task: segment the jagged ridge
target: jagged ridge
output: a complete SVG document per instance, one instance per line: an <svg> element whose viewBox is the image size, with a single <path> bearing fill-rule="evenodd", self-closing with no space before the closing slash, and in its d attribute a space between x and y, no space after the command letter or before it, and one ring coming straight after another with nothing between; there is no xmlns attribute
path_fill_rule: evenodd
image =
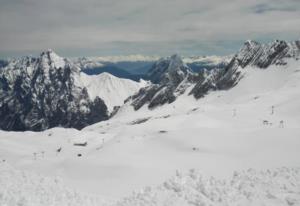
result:
<svg viewBox="0 0 300 206"><path fill-rule="evenodd" d="M51 50L44 52L38 57L26 57L10 62L5 68L1 69L0 74L0 128L6 130L13 130L17 131L30 130L38 131L57 126L68 127L72 127L80 129L88 125L108 118L107 112L107 108L103 101L98 97L92 101L89 97L86 88L80 86L79 81L79 75L80 69L67 59L60 57Z"/></svg>
<svg viewBox="0 0 300 206"><path fill-rule="evenodd" d="M154 84L140 90L137 94L132 97L133 101L132 104L136 110L142 107L144 104L149 103L149 108L153 108L159 105L162 105L166 103L170 103L176 100L177 93L182 93L185 88L180 87L180 84L184 81L189 82L193 75L189 67L184 63L179 55L174 55L167 58L163 58L156 62L147 74L148 77Z"/></svg>
<svg viewBox="0 0 300 206"><path fill-rule="evenodd" d="M265 69L274 64L279 65L285 65L288 58L299 59L300 53L300 41L291 42L281 41L277 40L268 44L261 44L257 42L248 40L244 44L244 45L225 68L217 68L209 70L203 70L198 73L193 73L189 67L185 65L179 56L175 55L170 58L159 60L148 73L149 79L156 84L144 89L143 89L136 95L132 97L132 105L137 110L147 103L149 108L175 101L176 97L177 96L185 92L187 88L194 84L194 86L189 94L194 96L197 99L205 96L210 90L223 90L233 88L243 77L242 73L245 67L250 66Z"/></svg>
<svg viewBox="0 0 300 206"><path fill-rule="evenodd" d="M298 59L300 54L300 42L298 41L293 42L289 43L282 41L277 40L271 43L267 44L261 44L254 41L248 40L236 55L232 59L228 65L225 69L217 70L213 70L209 76L204 80L198 82L191 92L196 98L200 98L204 96L209 90L220 90L229 89L236 85L243 76L242 72L245 67L250 66L265 69L274 64L279 65L286 65L286 59L291 58Z"/></svg>

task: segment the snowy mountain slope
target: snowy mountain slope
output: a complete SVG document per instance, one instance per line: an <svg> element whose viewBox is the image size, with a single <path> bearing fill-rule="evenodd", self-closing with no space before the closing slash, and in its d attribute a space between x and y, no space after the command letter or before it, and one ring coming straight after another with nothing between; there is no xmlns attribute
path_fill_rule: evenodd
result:
<svg viewBox="0 0 300 206"><path fill-rule="evenodd" d="M59 175L67 185L83 193L102 195L109 197L122 197L130 195L132 190L137 190L146 186L154 186L159 185L174 174L176 170L184 172L193 168L199 170L206 176L213 176L218 179L228 179L233 171L251 168L260 170L281 167L299 167L300 145L300 112L299 108L300 102L300 62L290 59L285 66L273 65L263 70L256 67L247 68L245 75L235 87L229 90L215 91L198 100L188 94L188 90L172 103L163 105L152 111L145 107L135 112L128 102L112 119L89 126L80 131L72 129L53 129L38 133L28 132L21 133L0 131L0 157L8 162L18 169L36 172L49 176ZM288 202L281 202L286 196L273 196L280 199L273 204L284 205ZM168 190L164 192L172 204L170 195L175 194ZM86 146L75 146L74 143L86 143ZM58 148L62 148L61 152L57 152ZM119 205L125 204L123 200ZM153 196L153 201L158 200ZM136 202L129 197L130 201ZM251 201L256 200L254 196Z"/></svg>
<svg viewBox="0 0 300 206"><path fill-rule="evenodd" d="M130 80L120 79L106 73L105 74L89 76L81 72L80 68L68 59L58 56L52 49L41 53L39 57L26 57L10 61L5 67L0 70L0 128L6 130L16 130L18 131L31 130L37 131L59 126L64 127L73 127L79 129L90 124L104 120L108 118L108 112L112 112L114 106L121 106L125 99L137 92L145 83L134 82Z"/></svg>
<svg viewBox="0 0 300 206"><path fill-rule="evenodd" d="M254 64L248 64L244 67L240 67L241 59L235 59L236 67L230 66L232 74L239 72L240 78L233 88L209 91L204 97L197 100L190 94L195 85L187 84L185 77L180 84L187 86L177 98L169 104L164 104L151 110L144 106L135 112L130 101L120 108L118 113L110 119L87 127L82 130L55 128L41 132L10 132L0 131L0 157L17 169L24 170L48 176L60 176L68 187L73 188L81 193L117 198L124 197L114 205L206 205L299 205L299 174L298 170L300 163L300 143L299 139L300 133L300 60L286 56L280 59L280 64L274 63L263 69ZM179 175L169 180L177 170L185 173L193 168L200 171L203 176L198 172ZM247 170L253 168L247 172L236 173L231 177L234 171ZM214 76L210 76L211 83L215 83ZM146 185L151 187L141 191ZM139 190L131 195L134 190Z"/></svg>
<svg viewBox="0 0 300 206"><path fill-rule="evenodd" d="M298 149L300 142L298 137L300 133L300 115L298 107L300 100L299 86L300 75L299 71L300 67L299 62L291 60L287 66L273 66L265 70L250 68L246 75L237 86L230 90L212 92L204 98L197 101L186 94L181 96L173 103L159 107L153 111L143 107L134 113L130 105L125 106L109 121L93 125L84 129L88 131L95 131L116 136L115 140L108 144L104 152L109 159L109 150L114 151L114 157L110 157L110 164L115 166L119 162L126 162L125 171L129 172L138 165L138 169L134 169L139 174L133 173L132 179L128 177L128 184L139 184L144 181L149 185L156 183L172 171L195 167L215 176L223 176L236 169L277 167L281 165L290 166L299 166ZM274 106L274 114L272 114L272 106ZM284 121L281 129L280 121Z"/></svg>
<svg viewBox="0 0 300 206"><path fill-rule="evenodd" d="M206 75L203 75L192 90L190 94L193 94L195 98L200 98L205 96L209 91L214 90L225 90L230 89L239 83L239 82L243 77L243 73L247 73L247 67L255 67L265 69L272 65L285 65L289 59L293 59L298 60L300 53L300 45L299 41L290 42L276 40L273 42L266 44L261 44L254 41L248 40L232 59L227 66L223 69L210 71L210 74Z"/></svg>
<svg viewBox="0 0 300 206"><path fill-rule="evenodd" d="M78 192L69 188L64 185L62 180L58 177L53 178L40 175L30 172L17 170L10 165L6 163L0 162L0 205L8 205L12 206L17 205L30 206L28 205L35 206L47 205L60 206L72 205L75 206L83 206L81 205L89 206L98 205L103 203L99 198L93 197L90 195L83 195Z"/></svg>
<svg viewBox="0 0 300 206"><path fill-rule="evenodd" d="M254 41L246 41L243 46L225 67L201 70L197 74L191 70L177 54L167 59L162 59L153 65L147 74L147 75L152 82L156 84L142 90L136 95L132 97L132 104L136 111L145 105L150 109L158 106L175 101L178 96L185 92L187 88L193 85L189 94L194 96L197 99L204 97L208 92L218 90L225 90L230 89L237 85L243 77L243 73L247 73L247 67L255 67L265 69L272 65L276 65L280 66L286 65L289 59L293 59L298 60L300 56L300 41L295 41L290 43L277 40L268 44L261 44ZM170 68L174 68L175 73L172 73Z"/></svg>
<svg viewBox="0 0 300 206"><path fill-rule="evenodd" d="M96 205L113 206L158 205L171 206L178 205L183 206L199 204L220 205L238 205L242 204L253 205L263 204L270 205L296 205L300 203L299 191L300 187L300 173L299 168L280 168L272 170L262 171L258 171L251 169L241 172L235 172L230 179L219 180L213 177L208 178L199 171L191 170L186 174L177 172L175 176L169 179L159 186L152 188L148 187L123 199L106 201L102 198L77 192L65 186L60 178L51 178L24 171L17 170L6 163L0 163L0 205L54 205L52 206L80 205L91 206Z"/></svg>
<svg viewBox="0 0 300 206"><path fill-rule="evenodd" d="M139 83L128 79L124 79L118 78L108 73L102 73L98 75L86 75L82 73L81 78L84 87L86 87L89 95L93 100L97 96L104 100L104 101L107 106L109 111L111 112L115 106L123 106L125 98L126 99L140 90L143 87L148 83L142 80Z"/></svg>

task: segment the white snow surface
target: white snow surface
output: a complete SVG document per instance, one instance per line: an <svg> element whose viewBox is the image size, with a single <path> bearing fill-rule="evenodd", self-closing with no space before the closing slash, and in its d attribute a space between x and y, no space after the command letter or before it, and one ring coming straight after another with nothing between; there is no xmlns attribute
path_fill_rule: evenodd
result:
<svg viewBox="0 0 300 206"><path fill-rule="evenodd" d="M49 59L51 59L52 63L53 65L54 63L53 67L60 68L64 68L65 66L65 59L57 55L53 50L49 49L48 50L47 52L49 53Z"/></svg>
<svg viewBox="0 0 300 206"><path fill-rule="evenodd" d="M93 100L97 95L104 101L108 108L109 112L113 111L114 106L122 106L127 98L132 95L139 91L139 89L147 85L147 82L141 79L139 83L128 79L124 79L116 77L108 73L105 72L98 75L87 75L83 73L80 74L80 78L84 87L86 87L89 95Z"/></svg>
<svg viewBox="0 0 300 206"><path fill-rule="evenodd" d="M175 102L150 110L145 106L136 112L127 102L112 119L92 125L80 131L73 129L54 128L43 132L10 132L0 131L0 160L3 159L18 170L35 173L52 178L58 176L63 180L66 187L84 194L120 200L115 205L223 205L299 205L300 127L300 62L291 60L286 66L272 66L267 69L245 68L244 75L239 84L230 90L210 92L205 98L197 100L186 94L179 96ZM152 187L143 190L132 195L132 191L147 187ZM14 180L10 187L21 187ZM75 146L74 143L87 143L87 146ZM173 178L167 181L177 171L183 171ZM0 181L5 181L6 177L0 174ZM18 192L9 197L19 198ZM188 172L191 168L201 172ZM0 183L0 192L4 190ZM4 195L0 193L0 200Z"/></svg>
<svg viewBox="0 0 300 206"><path fill-rule="evenodd" d="M227 180L217 179L213 177L205 177L199 172L191 169L188 174L183 174L177 171L176 175L159 186L154 188L148 187L139 192L136 192L130 196L119 201L116 205L125 206L138 206L142 205L169 206L184 206L201 205L206 206L210 205L214 206L225 205L235 206L242 205L244 206L251 205L255 206L260 205L300 205L300 174L299 168L278 168L273 170L259 171L251 169L240 172L234 172L233 176Z"/></svg>
<svg viewBox="0 0 300 206"><path fill-rule="evenodd" d="M58 177L52 178L30 172L17 170L7 163L0 163L0 205L7 205L38 206L42 205L61 206L69 205L76 206L92 206L96 205L111 206L139 206L143 205L160 206L180 206L203 205L212 205L216 206L223 205L229 205L233 206L244 205L288 205L300 205L300 168L277 168L272 170L258 171L251 169L240 172L235 172L231 178L227 179L217 179L213 177L207 177L203 175L198 171L192 169L188 173L184 174L177 171L175 176L167 180L162 184L156 187L146 187L139 191L137 191L125 198L118 200L105 200L100 197L83 194L76 191L65 186L62 179Z"/></svg>
<svg viewBox="0 0 300 206"><path fill-rule="evenodd" d="M68 205L77 206L88 206L99 205L104 204L99 197L95 197L81 194L65 186L61 178L57 177L48 177L34 173L25 171L18 170L14 168L10 165L6 163L0 162L0 206L44 206L48 205L55 206L64 206Z"/></svg>

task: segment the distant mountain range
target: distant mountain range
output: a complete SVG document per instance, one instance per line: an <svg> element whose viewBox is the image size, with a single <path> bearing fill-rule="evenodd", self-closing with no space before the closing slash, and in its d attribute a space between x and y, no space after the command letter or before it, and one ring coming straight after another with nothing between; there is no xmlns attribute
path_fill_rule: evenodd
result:
<svg viewBox="0 0 300 206"><path fill-rule="evenodd" d="M109 118L110 111L115 106L120 106L126 97L138 91L140 84L130 80L122 80L107 74L95 77L89 76L81 72L80 68L68 59L59 57L52 49L41 53L39 57L25 57L15 60L10 61L7 65L0 70L0 128L4 130L13 130L18 131L31 130L38 131L54 127L72 127L80 129L86 126Z"/></svg>
<svg viewBox="0 0 300 206"><path fill-rule="evenodd" d="M0 128L4 130L14 130L18 131L31 130L38 131L58 126L65 127L73 127L79 129L91 124L108 119L111 113L115 113L116 106L122 106L125 100L137 110L144 106L152 109L160 105L174 102L178 97L188 91L188 95L193 95L196 99L204 97L209 91L224 90L232 88L242 79L247 67L254 67L265 69L272 65L286 65L288 59L300 60L300 41L289 42L277 40L268 44L263 44L253 41L246 41L241 49L232 57L195 57L183 58L177 55L160 59L156 61L146 58L145 62L131 58L125 69L121 69L117 65L125 65L124 56L121 62L114 58L112 62L102 62L85 58L74 60L61 57L51 50L44 51L37 57L25 57L13 60L1 62L0 77ZM141 66L149 68L145 74L132 74L128 71L130 66L135 65L135 69ZM152 82L135 82L141 77ZM123 77L128 79L121 79L117 77Z"/></svg>
<svg viewBox="0 0 300 206"><path fill-rule="evenodd" d="M161 58L151 56L133 55L128 56L106 57L87 57L75 59L74 63L80 67L85 74L94 75L100 74L106 72L118 77L123 78L131 79L135 81L139 81L139 79L147 79L146 73L150 70L154 63ZM204 69L224 68L229 62L232 56L218 57L220 56L192 56L190 57L183 57L183 61L190 67L193 72L198 72Z"/></svg>
<svg viewBox="0 0 300 206"><path fill-rule="evenodd" d="M113 75L120 78L130 79L135 81L139 81L141 79L147 79L146 73L150 70L154 63L160 59L160 57L156 56L130 55L128 56L119 56L97 57L87 57L75 58L70 60L76 65L85 73L89 75L97 75L105 72ZM193 72L198 72L204 69L224 68L229 62L232 56L191 56L189 57L182 57L184 63L185 63L190 67ZM5 66L12 60L0 60L0 68Z"/></svg>
<svg viewBox="0 0 300 206"><path fill-rule="evenodd" d="M143 74L133 74L112 64L107 64L109 65L105 65L98 67L88 68L81 70L85 73L89 75L97 75L103 73L109 73L117 77L121 78L130 79L135 81L139 81L141 79L145 79L145 75Z"/></svg>
<svg viewBox="0 0 300 206"><path fill-rule="evenodd" d="M225 67L209 69L204 69L199 72L193 72L191 68L185 63L182 58L177 55L159 60L153 66L146 75L154 84L142 89L136 95L132 96L130 100L133 107L137 110L146 105L150 108L153 108L168 103L174 102L179 95L185 93L186 89L193 86L189 93L197 99L205 96L209 91L230 89L236 85L243 77L244 67L251 66L264 69L272 65L283 65L287 64L286 60L291 58L297 60L300 58L300 41L289 42L277 40L268 44L263 44L253 41L246 41L238 53L234 55L230 61Z"/></svg>

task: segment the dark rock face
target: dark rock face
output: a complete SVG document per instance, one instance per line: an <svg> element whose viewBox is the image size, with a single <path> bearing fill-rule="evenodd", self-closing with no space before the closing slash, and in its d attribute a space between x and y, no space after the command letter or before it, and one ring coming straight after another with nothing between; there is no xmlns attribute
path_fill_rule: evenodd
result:
<svg viewBox="0 0 300 206"><path fill-rule="evenodd" d="M268 44L261 44L257 42L253 41L249 41L245 42L243 47L240 50L233 58L229 64L223 69L216 70L212 70L209 74L206 75L206 78L200 78L200 80L192 90L190 94L194 94L195 98L200 98L204 96L211 90L224 90L229 89L235 86L243 77L242 73L243 69L247 66L251 66L263 69L267 68L271 65L283 65L287 64L286 60L290 58L299 59L300 53L300 46L299 41L288 43L284 41L277 40L273 42Z"/></svg>
<svg viewBox="0 0 300 206"><path fill-rule="evenodd" d="M86 88L80 86L77 79L80 71L77 67L68 60L58 56L50 50L41 54L38 58L26 57L19 60L12 61L0 71L0 129L7 130L21 131L28 130L39 131L58 126L65 127L71 127L80 129L86 126L108 118L107 111L107 107L99 97L92 101L89 97Z"/></svg>
<svg viewBox="0 0 300 206"><path fill-rule="evenodd" d="M148 108L153 108L159 105L162 105L166 103L171 103L176 100L176 92L180 92L185 89L179 86L182 82L187 81L188 78L193 75L189 67L184 64L179 55L174 55L169 58L161 59L153 65L153 67L149 71L147 75L148 79L150 79L154 84L140 90L137 94L132 97L132 104L136 111L144 105L149 103Z"/></svg>
<svg viewBox="0 0 300 206"><path fill-rule="evenodd" d="M4 60L1 60L0 58L0 70L3 66L4 67L8 65L8 61Z"/></svg>
<svg viewBox="0 0 300 206"><path fill-rule="evenodd" d="M288 43L284 41L275 40L273 43L264 45L265 44L260 44L254 41L247 41L244 45L244 46L240 51L235 57L239 62L239 65L244 68L245 66L250 65L255 66L261 68L266 68L272 64L279 64L284 63L284 59L283 58L287 57L291 57L295 55L296 55L294 48L291 46L295 43Z"/></svg>
<svg viewBox="0 0 300 206"><path fill-rule="evenodd" d="M217 79L219 79L222 72L223 71L219 70L213 69L215 70L207 71L205 70L199 73L197 77L196 85L193 88L189 94L193 94L196 99L202 98L208 91L212 91L217 90L217 85L215 84L217 81Z"/></svg>
<svg viewBox="0 0 300 206"><path fill-rule="evenodd" d="M186 76L189 72L191 72L190 68L185 64L183 62L180 56L176 54L168 58L163 58L156 62L152 67L147 74L148 79L155 84L169 84L178 85Z"/></svg>
<svg viewBox="0 0 300 206"><path fill-rule="evenodd" d="M152 67L147 75L150 80L156 84L140 90L140 92L132 97L132 105L137 110L147 103L149 108L151 108L175 101L177 96L185 92L188 87L195 85L191 90L189 94L194 96L196 99L204 97L209 91L220 90L226 90L235 86L243 77L243 72L245 67L250 66L265 69L272 65L283 65L287 64L287 59L292 58L298 60L300 56L300 41L296 41L290 43L277 40L268 44L263 44L253 41L246 41L240 50L224 68L218 68L207 70L204 69L197 73L192 72L190 68L184 64L179 56L175 55L170 58L160 60Z"/></svg>

